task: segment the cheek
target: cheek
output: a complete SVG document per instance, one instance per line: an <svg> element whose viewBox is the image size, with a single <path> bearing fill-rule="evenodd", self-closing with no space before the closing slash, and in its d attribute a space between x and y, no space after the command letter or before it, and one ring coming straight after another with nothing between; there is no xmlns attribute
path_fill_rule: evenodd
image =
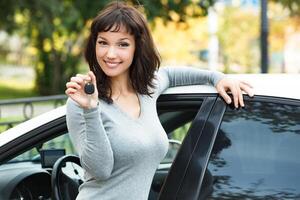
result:
<svg viewBox="0 0 300 200"><path fill-rule="evenodd" d="M131 50L127 52L126 51L126 56L129 61L132 62L132 61L134 57L135 50L133 49Z"/></svg>
<svg viewBox="0 0 300 200"><path fill-rule="evenodd" d="M98 47L97 46L95 52L96 50L96 55L97 59L103 57L104 53L103 49L102 49Z"/></svg>
<svg viewBox="0 0 300 200"><path fill-rule="evenodd" d="M98 48L96 48L96 55L97 59L100 57L102 57L103 51L102 51Z"/></svg>

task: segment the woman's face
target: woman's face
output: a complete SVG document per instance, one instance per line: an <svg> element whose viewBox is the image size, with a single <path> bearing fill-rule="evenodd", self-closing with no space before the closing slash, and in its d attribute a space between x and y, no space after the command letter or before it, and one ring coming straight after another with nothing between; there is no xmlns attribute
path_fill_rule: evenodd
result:
<svg viewBox="0 0 300 200"><path fill-rule="evenodd" d="M118 32L113 32L109 31L105 32L99 32L96 42L96 55L97 61L104 73L108 76L114 78L121 76L128 76L129 68L133 60L135 49L135 40L134 36L128 33L124 27L121 27Z"/></svg>

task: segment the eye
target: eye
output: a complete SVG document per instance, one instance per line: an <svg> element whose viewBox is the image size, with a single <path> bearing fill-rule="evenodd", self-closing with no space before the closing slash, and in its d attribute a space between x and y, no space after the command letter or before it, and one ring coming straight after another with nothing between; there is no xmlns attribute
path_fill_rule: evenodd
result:
<svg viewBox="0 0 300 200"><path fill-rule="evenodd" d="M118 46L124 48L129 46L129 43L125 42L121 42L121 44L120 42Z"/></svg>
<svg viewBox="0 0 300 200"><path fill-rule="evenodd" d="M100 44L102 46L108 45L106 44L108 43L102 40L101 40L97 42L99 43L97 44Z"/></svg>

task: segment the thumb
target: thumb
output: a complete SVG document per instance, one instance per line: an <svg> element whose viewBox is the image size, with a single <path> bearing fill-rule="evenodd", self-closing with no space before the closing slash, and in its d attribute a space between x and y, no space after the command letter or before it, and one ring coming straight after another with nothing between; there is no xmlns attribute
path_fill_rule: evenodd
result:
<svg viewBox="0 0 300 200"><path fill-rule="evenodd" d="M94 85L95 87L96 85L96 77L92 71L89 71L88 73L89 77L90 75L91 81Z"/></svg>

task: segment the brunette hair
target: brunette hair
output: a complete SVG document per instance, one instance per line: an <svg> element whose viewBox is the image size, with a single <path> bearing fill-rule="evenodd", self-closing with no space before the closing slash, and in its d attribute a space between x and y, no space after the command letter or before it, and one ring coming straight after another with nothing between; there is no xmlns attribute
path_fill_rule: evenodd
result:
<svg viewBox="0 0 300 200"><path fill-rule="evenodd" d="M85 58L89 65L90 70L93 71L96 76L97 82L97 88L99 92L99 98L109 103L112 103L111 94L112 96L111 86L111 82L109 78L102 70L96 58L96 52L95 50L97 37L99 32L105 32L109 31L118 32L122 26L126 31L134 36L135 40L135 49L133 61L129 69L129 77L133 88L137 93L152 96L151 88L155 88L153 81L155 71L160 67L160 56L155 46L146 21L142 14L137 9L132 6L128 5L123 2L117 1L109 4L94 18L91 26L91 30L85 51Z"/></svg>

